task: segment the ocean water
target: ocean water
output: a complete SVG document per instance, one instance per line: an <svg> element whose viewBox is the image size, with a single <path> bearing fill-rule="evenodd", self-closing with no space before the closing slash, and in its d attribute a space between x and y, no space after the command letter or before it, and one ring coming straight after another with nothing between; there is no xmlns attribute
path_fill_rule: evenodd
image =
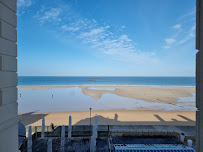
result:
<svg viewBox="0 0 203 152"><path fill-rule="evenodd" d="M99 85L97 86L102 85L100 86L107 85L157 85L162 86L160 85L167 86L195 86L195 77L103 77L87 76L79 77L81 76L73 77L66 77L46 76L19 76L18 79L18 85L22 86L37 85Z"/></svg>
<svg viewBox="0 0 203 152"><path fill-rule="evenodd" d="M24 113L36 111L41 112L46 112L69 111L88 111L90 107L94 110L110 110L114 109L120 110L118 109L129 110L153 110L174 111L196 111L195 102L195 93L190 97L182 97L178 98L178 103L175 105L163 103L158 103L150 102L142 100L137 100L132 98L124 97L119 96L115 94L104 94L101 98L97 100L93 98L82 93L82 89L78 87L73 87L69 88L62 88L44 89L40 90L26 89L18 89L18 107L19 113ZM52 97L53 94L53 99Z"/></svg>

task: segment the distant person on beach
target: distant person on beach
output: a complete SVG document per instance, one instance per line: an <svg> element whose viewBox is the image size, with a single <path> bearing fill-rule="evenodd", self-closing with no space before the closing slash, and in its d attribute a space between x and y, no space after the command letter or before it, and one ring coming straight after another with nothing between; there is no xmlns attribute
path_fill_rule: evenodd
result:
<svg viewBox="0 0 203 152"><path fill-rule="evenodd" d="M53 94L52 97L53 99Z"/></svg>
<svg viewBox="0 0 203 152"><path fill-rule="evenodd" d="M118 114L115 114L114 120L117 121L118 121Z"/></svg>
<svg viewBox="0 0 203 152"><path fill-rule="evenodd" d="M54 125L55 124L51 123L49 129L51 130L49 131L54 131Z"/></svg>
<svg viewBox="0 0 203 152"><path fill-rule="evenodd" d="M21 98L21 93L20 96Z"/></svg>

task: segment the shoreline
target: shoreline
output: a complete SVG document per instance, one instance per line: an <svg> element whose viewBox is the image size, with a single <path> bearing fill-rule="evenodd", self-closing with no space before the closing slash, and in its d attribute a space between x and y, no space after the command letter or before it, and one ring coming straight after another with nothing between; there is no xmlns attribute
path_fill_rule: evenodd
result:
<svg viewBox="0 0 203 152"><path fill-rule="evenodd" d="M136 88L136 86L140 87L138 86L149 87L147 86L152 87L190 87L188 88L193 87L197 87L195 86L189 86L173 85L127 85L129 84L123 85L98 85L87 84L83 85L18 85L17 88L20 89L32 89L34 87L41 89L38 87L51 88L62 88L77 87L83 86L88 87L96 87L94 86L99 87L116 87L120 86L125 87L135 86Z"/></svg>

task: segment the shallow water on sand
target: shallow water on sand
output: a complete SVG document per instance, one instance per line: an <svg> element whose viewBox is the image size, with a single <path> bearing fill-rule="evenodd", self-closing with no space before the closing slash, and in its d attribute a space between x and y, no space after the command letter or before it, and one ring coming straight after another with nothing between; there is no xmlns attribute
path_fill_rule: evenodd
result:
<svg viewBox="0 0 203 152"><path fill-rule="evenodd" d="M70 111L88 111L90 107L94 110L110 110L115 109L138 110L153 110L176 111L196 111L195 104L195 94L191 97L182 97L178 98L178 104L175 105L162 103L156 103L140 100L125 97L121 97L115 94L104 94L101 98L97 100L89 96L83 94L81 89L78 87L73 87L71 88L59 88L34 90L32 89L19 89L18 94L19 113L23 113L35 111L42 112Z"/></svg>

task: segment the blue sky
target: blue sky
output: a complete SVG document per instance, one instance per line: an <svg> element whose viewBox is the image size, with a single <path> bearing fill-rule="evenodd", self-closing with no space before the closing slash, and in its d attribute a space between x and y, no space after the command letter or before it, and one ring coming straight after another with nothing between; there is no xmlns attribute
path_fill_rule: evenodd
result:
<svg viewBox="0 0 203 152"><path fill-rule="evenodd" d="M99 0L18 0L18 72L19 76L115 76L195 76L195 55L197 51L195 49L195 0Z"/></svg>

